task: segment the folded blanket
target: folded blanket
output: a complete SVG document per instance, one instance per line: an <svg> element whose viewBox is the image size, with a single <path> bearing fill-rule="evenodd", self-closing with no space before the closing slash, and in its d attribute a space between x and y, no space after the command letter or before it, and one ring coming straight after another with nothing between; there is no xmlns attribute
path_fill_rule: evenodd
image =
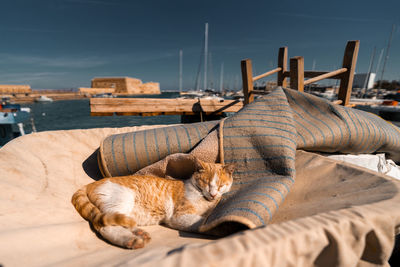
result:
<svg viewBox="0 0 400 267"><path fill-rule="evenodd" d="M275 213L288 194L295 180L295 159L296 149L325 152L360 153L386 152L390 158L396 161L400 161L400 130L373 114L333 104L327 101L309 94L282 88L277 88L271 93L246 106L233 116L226 119L220 132L223 137L223 153L225 163L235 163L237 167L234 176L234 183L230 192L225 195L219 204L201 227L200 231L220 235L225 235L242 229L253 228L268 224ZM170 154L178 152L190 152L216 126L218 122L207 122L195 124L175 126L152 130L109 136L102 142L99 152L99 165L106 177L134 173L144 167L155 163ZM208 152L213 155L219 147L212 141Z"/></svg>

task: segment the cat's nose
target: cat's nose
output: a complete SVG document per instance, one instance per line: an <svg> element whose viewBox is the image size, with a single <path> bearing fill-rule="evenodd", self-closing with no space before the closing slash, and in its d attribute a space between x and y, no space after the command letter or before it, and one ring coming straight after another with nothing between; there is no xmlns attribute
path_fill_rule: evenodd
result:
<svg viewBox="0 0 400 267"><path fill-rule="evenodd" d="M214 193L210 193L210 196L214 199L216 197L217 193L212 194Z"/></svg>

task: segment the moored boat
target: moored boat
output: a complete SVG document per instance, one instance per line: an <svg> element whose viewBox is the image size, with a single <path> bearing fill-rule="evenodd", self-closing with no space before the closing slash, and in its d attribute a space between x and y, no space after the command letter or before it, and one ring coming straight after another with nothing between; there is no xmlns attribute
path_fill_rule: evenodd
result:
<svg viewBox="0 0 400 267"><path fill-rule="evenodd" d="M39 96L41 97L35 99L35 102L53 102L53 99L44 95Z"/></svg>
<svg viewBox="0 0 400 267"><path fill-rule="evenodd" d="M24 124L26 122L30 119L30 108L24 108L17 104L10 104L7 98L3 98L0 105L0 147L4 146L6 143L15 138L22 135L25 135Z"/></svg>

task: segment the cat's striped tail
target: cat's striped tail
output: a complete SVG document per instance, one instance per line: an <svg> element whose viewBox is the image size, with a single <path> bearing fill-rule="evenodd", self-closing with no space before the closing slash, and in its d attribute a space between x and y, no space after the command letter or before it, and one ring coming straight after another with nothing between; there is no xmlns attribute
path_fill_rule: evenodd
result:
<svg viewBox="0 0 400 267"><path fill-rule="evenodd" d="M93 227L98 231L99 231L101 227L108 226L115 226L117 225L132 229L136 226L135 220L123 214L115 213L102 213L90 200L87 194L87 186L84 187L75 192L72 197L71 201L75 208L82 217L86 220L92 223Z"/></svg>

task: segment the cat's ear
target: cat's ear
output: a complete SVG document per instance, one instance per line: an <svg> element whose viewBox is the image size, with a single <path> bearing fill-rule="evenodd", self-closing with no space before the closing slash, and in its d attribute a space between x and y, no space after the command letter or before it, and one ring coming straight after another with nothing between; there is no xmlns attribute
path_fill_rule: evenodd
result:
<svg viewBox="0 0 400 267"><path fill-rule="evenodd" d="M224 167L225 171L232 175L235 170L236 166L235 164L232 163L224 165Z"/></svg>
<svg viewBox="0 0 400 267"><path fill-rule="evenodd" d="M205 170L205 166L203 162L197 158L195 156L194 159L195 167L196 171L203 171Z"/></svg>

